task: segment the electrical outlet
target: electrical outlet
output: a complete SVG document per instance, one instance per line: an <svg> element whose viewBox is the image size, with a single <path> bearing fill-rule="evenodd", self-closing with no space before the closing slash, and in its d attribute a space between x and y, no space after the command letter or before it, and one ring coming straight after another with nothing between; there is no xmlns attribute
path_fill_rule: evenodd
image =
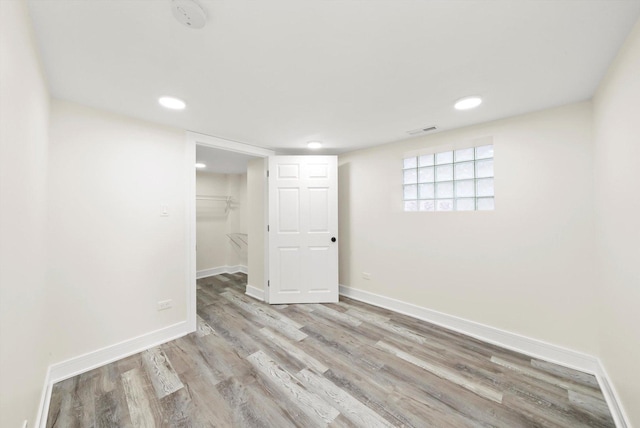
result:
<svg viewBox="0 0 640 428"><path fill-rule="evenodd" d="M172 300L169 299L169 300L158 301L157 305L158 307L158 311L169 309L172 307Z"/></svg>
<svg viewBox="0 0 640 428"><path fill-rule="evenodd" d="M367 272L362 272L362 278L366 280L370 280L371 278L371 274Z"/></svg>
<svg viewBox="0 0 640 428"><path fill-rule="evenodd" d="M160 216L165 217L169 216L169 208L167 204L161 204L160 209L161 211Z"/></svg>

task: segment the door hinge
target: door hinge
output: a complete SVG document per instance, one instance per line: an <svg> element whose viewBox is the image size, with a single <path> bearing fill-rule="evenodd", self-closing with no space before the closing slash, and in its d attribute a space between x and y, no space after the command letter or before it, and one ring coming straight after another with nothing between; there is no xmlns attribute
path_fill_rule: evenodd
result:
<svg viewBox="0 0 640 428"><path fill-rule="evenodd" d="M267 226L267 230L269 233L270 229L269 225L267 225Z"/></svg>
<svg viewBox="0 0 640 428"><path fill-rule="evenodd" d="M268 287L270 287L270 282L268 279Z"/></svg>
<svg viewBox="0 0 640 428"><path fill-rule="evenodd" d="M267 170L267 177L269 177L269 170Z"/></svg>

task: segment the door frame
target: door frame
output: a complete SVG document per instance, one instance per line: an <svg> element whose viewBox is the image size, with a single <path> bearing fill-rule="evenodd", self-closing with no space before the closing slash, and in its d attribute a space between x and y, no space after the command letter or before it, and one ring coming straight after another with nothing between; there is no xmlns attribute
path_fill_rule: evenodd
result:
<svg viewBox="0 0 640 428"><path fill-rule="evenodd" d="M187 324L190 332L196 331L197 325L196 272L196 174L194 165L196 161L196 145L214 148L264 158L275 155L274 151L251 145L208 135L186 131L186 155L185 165L187 177L186 182L186 217L187 221L186 230L187 253L186 258L187 273L186 278ZM268 295L266 284L268 276L268 234L267 230L268 218L268 184L266 180L266 170L267 166L265 163L265 192L263 196L265 205L264 231L265 235L264 261L265 271L265 284L263 284L266 299Z"/></svg>

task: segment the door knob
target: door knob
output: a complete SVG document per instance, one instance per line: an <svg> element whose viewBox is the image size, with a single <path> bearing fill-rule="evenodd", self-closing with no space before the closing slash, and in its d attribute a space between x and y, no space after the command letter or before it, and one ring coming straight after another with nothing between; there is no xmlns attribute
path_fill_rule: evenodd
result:
<svg viewBox="0 0 640 428"><path fill-rule="evenodd" d="M332 237L331 240L331 242L336 242L336 238L334 237Z"/></svg>

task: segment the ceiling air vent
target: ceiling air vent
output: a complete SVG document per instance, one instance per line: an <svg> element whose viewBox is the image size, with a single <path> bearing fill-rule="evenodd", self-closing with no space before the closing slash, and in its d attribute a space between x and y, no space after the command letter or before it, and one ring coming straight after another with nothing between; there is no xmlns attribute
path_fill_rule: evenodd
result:
<svg viewBox="0 0 640 428"><path fill-rule="evenodd" d="M407 133L413 136L419 135L436 130L437 129L436 126L429 126L431 127L426 127L413 130L409 131L407 131Z"/></svg>

